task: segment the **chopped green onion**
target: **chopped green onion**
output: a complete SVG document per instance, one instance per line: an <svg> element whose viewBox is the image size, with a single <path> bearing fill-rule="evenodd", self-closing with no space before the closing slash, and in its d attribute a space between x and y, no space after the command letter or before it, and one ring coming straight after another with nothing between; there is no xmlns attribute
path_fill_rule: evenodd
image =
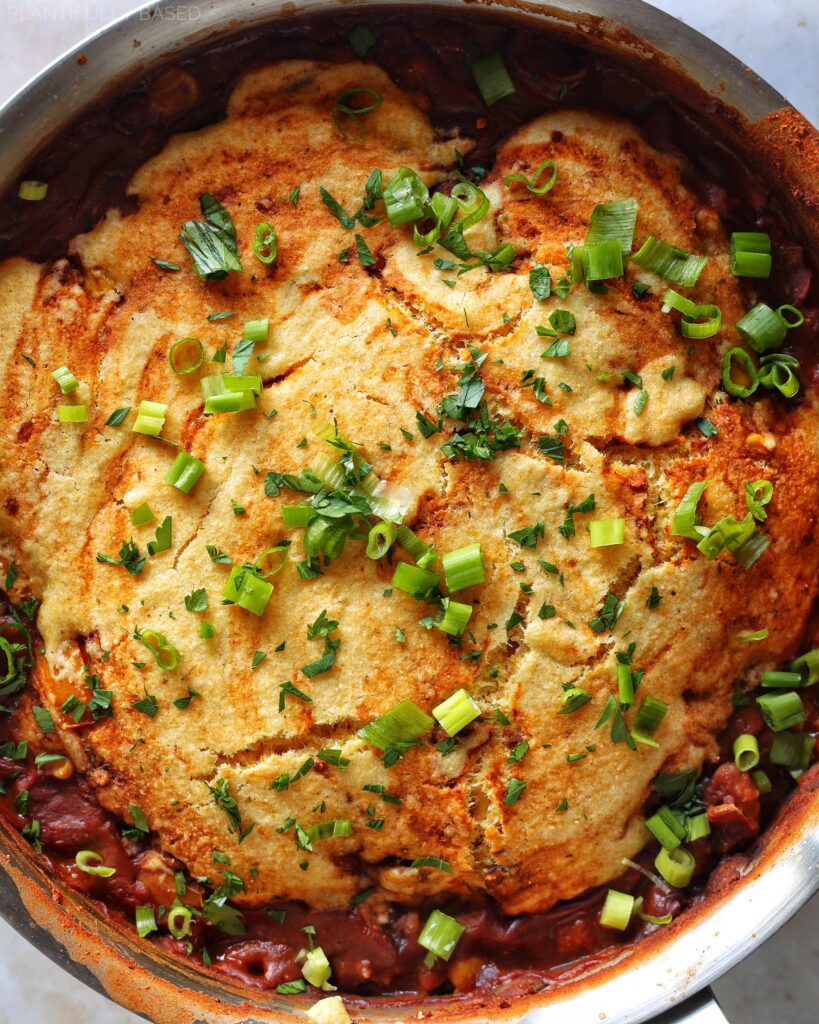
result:
<svg viewBox="0 0 819 1024"><path fill-rule="evenodd" d="M64 423L83 423L87 421L87 409L85 404L79 404L77 405L58 405L57 409L59 422Z"/></svg>
<svg viewBox="0 0 819 1024"><path fill-rule="evenodd" d="M593 209L583 247L600 242L616 240L620 243L623 258L627 258L631 251L637 215L637 203L635 198L597 204Z"/></svg>
<svg viewBox="0 0 819 1024"><path fill-rule="evenodd" d="M784 323L787 329L791 329L796 328L804 324L805 318L800 310L792 305L788 304L783 304L777 308L776 313ZM793 319L789 319L792 315Z"/></svg>
<svg viewBox="0 0 819 1024"><path fill-rule="evenodd" d="M452 875L452 866L445 860L431 856L425 856L417 858L411 863L410 867L414 869L429 868L435 868Z"/></svg>
<svg viewBox="0 0 819 1024"><path fill-rule="evenodd" d="M680 322L680 330L683 337L696 340L702 340L713 336L718 333L721 327L721 312L718 306L712 304L696 305L692 308L691 312L684 312Z"/></svg>
<svg viewBox="0 0 819 1024"><path fill-rule="evenodd" d="M764 303L760 303L755 306L737 323L736 328L741 337L747 342L754 351L761 354L782 344L785 338L787 329L783 319L772 309Z"/></svg>
<svg viewBox="0 0 819 1024"><path fill-rule="evenodd" d="M243 324L243 340L253 341L257 343L267 341L269 334L269 319L265 318L257 320L248 321Z"/></svg>
<svg viewBox="0 0 819 1024"><path fill-rule="evenodd" d="M399 528L393 523L382 521L374 525L369 531L365 555L372 559L379 559L387 554L395 540Z"/></svg>
<svg viewBox="0 0 819 1024"><path fill-rule="evenodd" d="M361 142L367 137L367 132L361 120L361 116L375 110L383 101L382 95L372 88L359 86L344 90L337 98L332 113L333 121L341 137L348 141ZM365 97L365 102L355 105L349 102L352 98L360 95ZM345 127L346 122L356 129L357 134L350 134Z"/></svg>
<svg viewBox="0 0 819 1024"><path fill-rule="evenodd" d="M632 736L638 742L647 746L659 746L652 737L668 711L669 707L665 702L652 696L647 696L638 709L632 728Z"/></svg>
<svg viewBox="0 0 819 1024"><path fill-rule="evenodd" d="M441 556L447 588L452 593L485 582L484 557L479 543L473 543L446 553Z"/></svg>
<svg viewBox="0 0 819 1024"><path fill-rule="evenodd" d="M191 934L192 914L191 909L180 904L175 903L168 912L167 919L167 926L170 933L175 939L180 940L187 937Z"/></svg>
<svg viewBox="0 0 819 1024"><path fill-rule="evenodd" d="M464 926L447 914L435 909L430 914L418 938L418 943L432 955L433 959L437 957L448 961L465 930Z"/></svg>
<svg viewBox="0 0 819 1024"><path fill-rule="evenodd" d="M23 200L28 201L41 201L45 199L48 191L48 184L44 182L33 180L25 180L20 183L18 190L18 197Z"/></svg>
<svg viewBox="0 0 819 1024"><path fill-rule="evenodd" d="M51 373L52 377L58 385L62 394L66 395L79 387L79 383L67 366L61 366Z"/></svg>
<svg viewBox="0 0 819 1024"><path fill-rule="evenodd" d="M772 791L772 786L768 776L764 771L759 770L751 772L751 777L761 794L765 795Z"/></svg>
<svg viewBox="0 0 819 1024"><path fill-rule="evenodd" d="M800 684L803 686L810 686L819 682L819 647L800 656L791 663L791 671L800 673Z"/></svg>
<svg viewBox="0 0 819 1024"><path fill-rule="evenodd" d="M594 548L619 545L624 542L625 518L613 518L615 519L593 520L589 522L590 546Z"/></svg>
<svg viewBox="0 0 819 1024"><path fill-rule="evenodd" d="M416 566L412 566L407 563L400 562L396 564L391 583L393 587L409 594L419 600L425 600L437 585L440 578L439 574L426 571Z"/></svg>
<svg viewBox="0 0 819 1024"><path fill-rule="evenodd" d="M267 222L259 222L256 226L254 240L251 244L251 249L258 260L265 265L271 265L276 261L278 253L276 230Z"/></svg>
<svg viewBox="0 0 819 1024"><path fill-rule="evenodd" d="M692 255L683 250L655 238L649 235L642 247L632 256L633 261L644 269L654 273L673 283L688 287L696 285L699 276L707 261L707 257Z"/></svg>
<svg viewBox="0 0 819 1024"><path fill-rule="evenodd" d="M599 920L600 924L604 927L625 931L629 924L634 910L635 898L631 895L612 889L608 889Z"/></svg>
<svg viewBox="0 0 819 1024"><path fill-rule="evenodd" d="M329 988L328 983L331 976L331 966L326 955L320 946L317 946L307 952L302 969L302 973L307 982L317 988Z"/></svg>
<svg viewBox="0 0 819 1024"><path fill-rule="evenodd" d="M132 427L132 431L155 437L160 435L163 427L167 410L166 404L143 400L140 404L135 421Z"/></svg>
<svg viewBox="0 0 819 1024"><path fill-rule="evenodd" d="M760 676L760 683L763 687L772 688L788 688L799 687L802 682L802 677L800 672L796 671L763 671Z"/></svg>
<svg viewBox="0 0 819 1024"><path fill-rule="evenodd" d="M751 734L743 734L736 737L733 744L734 761L735 765L740 771L747 772L754 768L758 765L760 758L758 742L755 736Z"/></svg>
<svg viewBox="0 0 819 1024"><path fill-rule="evenodd" d="M173 486L184 493L189 493L198 481L205 469L205 464L185 451L179 451L167 472L163 482Z"/></svg>
<svg viewBox="0 0 819 1024"><path fill-rule="evenodd" d="M736 276L755 278L769 278L771 269L771 246L770 237L767 233L755 232L735 232L731 234L730 247L730 271Z"/></svg>
<svg viewBox="0 0 819 1024"><path fill-rule="evenodd" d="M358 731L358 735L367 742L383 751L406 744L415 743L434 726L435 720L423 712L411 701L403 700L398 705L372 721Z"/></svg>
<svg viewBox="0 0 819 1024"><path fill-rule="evenodd" d="M389 221L394 227L422 219L429 199L429 191L417 173L406 166L401 166L384 187L382 196Z"/></svg>
<svg viewBox="0 0 819 1024"><path fill-rule="evenodd" d="M543 195L550 191L557 179L557 167L553 160L545 159L539 165L530 179L520 172L507 175L504 179L505 186L509 189L514 182L522 182L530 192L536 195ZM547 168L551 168L552 172L550 178L542 185L537 185L538 181Z"/></svg>
<svg viewBox="0 0 819 1024"><path fill-rule="evenodd" d="M179 652L175 646L169 643L163 634L150 628L141 631L137 630L134 635L136 639L152 652L158 666L165 671L172 671L176 669L179 663Z"/></svg>
<svg viewBox="0 0 819 1024"><path fill-rule="evenodd" d="M687 827L676 815L670 807L664 805L653 815L645 821L646 827L658 841L665 850L672 850L677 849L687 836Z"/></svg>
<svg viewBox="0 0 819 1024"><path fill-rule="evenodd" d="M793 691L788 692L765 694L756 698L756 702L766 722L774 732L781 732L805 721L807 716L800 695Z"/></svg>
<svg viewBox="0 0 819 1024"><path fill-rule="evenodd" d="M273 590L273 585L266 580L250 566L234 566L231 570L229 577L223 592L223 598L227 601L233 603L257 616L261 616L266 608Z"/></svg>
<svg viewBox="0 0 819 1024"><path fill-rule="evenodd" d="M204 346L198 338L187 337L175 342L171 347L168 354L168 361L173 372L178 375L185 375L193 372L202 366L204 358Z"/></svg>
<svg viewBox="0 0 819 1024"><path fill-rule="evenodd" d="M262 387L262 380L260 375L251 374L247 375L226 374L222 375L224 384L227 390L233 392L251 392L256 395L261 395Z"/></svg>
<svg viewBox="0 0 819 1024"><path fill-rule="evenodd" d="M146 501L135 508L130 515L130 521L132 525L137 526L144 525L154 520L155 515Z"/></svg>
<svg viewBox="0 0 819 1024"><path fill-rule="evenodd" d="M440 724L448 736L454 736L480 715L480 708L464 689L460 689L434 708L432 712L434 717Z"/></svg>
<svg viewBox="0 0 819 1024"><path fill-rule="evenodd" d="M687 835L687 841L692 842L710 835L711 830L710 822L706 811L686 819Z"/></svg>
<svg viewBox="0 0 819 1024"><path fill-rule="evenodd" d="M135 921L138 934L140 938L144 938L152 932L158 930L154 914L153 907L139 906L135 910Z"/></svg>
<svg viewBox="0 0 819 1024"><path fill-rule="evenodd" d="M616 666L616 671L618 686L618 696L620 704L626 706L632 706L634 699L634 687L632 671L630 666L622 662L618 662Z"/></svg>
<svg viewBox="0 0 819 1024"><path fill-rule="evenodd" d="M472 613L472 606L454 601L449 598L442 598L441 602L444 612L443 617L435 623L438 629L452 636L460 636L468 623Z"/></svg>
<svg viewBox="0 0 819 1024"><path fill-rule="evenodd" d="M688 851L682 848L670 850L662 848L655 859L655 868L664 880L670 885L676 888L685 888L692 879L696 864L694 856Z"/></svg>
<svg viewBox="0 0 819 1024"><path fill-rule="evenodd" d="M808 734L785 731L777 734L772 743L769 755L770 762L783 767L790 771L804 771L809 767L811 758L816 744L816 738Z"/></svg>
<svg viewBox="0 0 819 1024"><path fill-rule="evenodd" d="M709 482L707 479L690 485L680 504L674 513L673 517L671 535L699 541L701 540L701 535L697 533L695 528L698 522L697 509L698 504Z"/></svg>
<svg viewBox="0 0 819 1024"><path fill-rule="evenodd" d="M581 264L584 278L588 283L623 276L623 256L621 243L619 239L609 239L609 240L590 243L581 247Z"/></svg>
<svg viewBox="0 0 819 1024"><path fill-rule="evenodd" d="M745 350L737 346L725 352L722 363L722 376L723 386L728 394L740 398L747 398L757 390L759 383L759 377L751 358ZM741 369L750 382L747 386L733 378L735 359L740 363Z"/></svg>
<svg viewBox="0 0 819 1024"><path fill-rule="evenodd" d="M282 519L283 525L290 527L305 528L316 514L315 510L312 506L305 504L291 504L282 507Z"/></svg>
<svg viewBox="0 0 819 1024"><path fill-rule="evenodd" d="M759 383L765 387L779 390L783 397L790 398L797 394L800 386L799 379L794 371L799 369L799 361L794 357L784 353L776 353L762 356L758 375Z"/></svg>
<svg viewBox="0 0 819 1024"><path fill-rule="evenodd" d="M215 634L215 629L211 624L203 620L199 623L199 635L200 639L208 640L212 639Z"/></svg>
<svg viewBox="0 0 819 1024"><path fill-rule="evenodd" d="M502 55L497 52L481 58L474 61L471 66L476 83L487 106L491 106L516 91L515 86L510 77Z"/></svg>
<svg viewBox="0 0 819 1024"><path fill-rule="evenodd" d="M90 875L105 878L113 876L116 872L116 868L102 865L103 858L97 853L90 850L80 850L75 857L75 864L78 869L83 872Z"/></svg>

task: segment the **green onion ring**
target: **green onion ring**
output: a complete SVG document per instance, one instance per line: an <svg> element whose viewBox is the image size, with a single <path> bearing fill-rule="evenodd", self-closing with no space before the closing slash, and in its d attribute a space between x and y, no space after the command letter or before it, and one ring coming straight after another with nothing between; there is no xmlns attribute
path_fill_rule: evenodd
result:
<svg viewBox="0 0 819 1024"><path fill-rule="evenodd" d="M202 343L198 338L186 337L174 343L171 347L168 354L168 361L173 372L178 375L185 375L193 372L199 368L202 364L204 359L204 347ZM177 351L183 346L194 347L195 355L191 354L194 361L187 365L180 365L176 358L184 360L186 352L183 350L180 358L176 356Z"/></svg>
<svg viewBox="0 0 819 1024"><path fill-rule="evenodd" d="M745 350L739 347L734 347L724 354L722 366L722 375L723 385L728 394L740 398L747 398L755 392L759 385L759 376L751 358ZM747 387L733 380L733 360L737 360L750 379L751 384Z"/></svg>
<svg viewBox="0 0 819 1024"><path fill-rule="evenodd" d="M789 330L800 326L805 323L805 318L801 311L792 305L788 304L783 304L775 310L777 314ZM786 313L794 316L794 319L789 319Z"/></svg>
<svg viewBox="0 0 819 1024"><path fill-rule="evenodd" d="M383 97L375 90L368 87L356 87L342 92L337 99L332 112L333 121L342 138L348 141L360 142L368 136L366 130L360 119L361 115L374 111L383 101ZM370 105L352 107L346 100L360 94L369 95L374 100ZM360 131L360 135L350 135L345 129L341 121L340 115L344 115L352 120L356 128Z"/></svg>
<svg viewBox="0 0 819 1024"><path fill-rule="evenodd" d="M541 196L549 192L555 184L557 179L557 166L553 160L547 159L541 162L530 179L521 173L514 173L506 176L503 181L508 189L513 183L521 181L532 194ZM548 181L542 186L537 185L538 180L548 167L553 171Z"/></svg>

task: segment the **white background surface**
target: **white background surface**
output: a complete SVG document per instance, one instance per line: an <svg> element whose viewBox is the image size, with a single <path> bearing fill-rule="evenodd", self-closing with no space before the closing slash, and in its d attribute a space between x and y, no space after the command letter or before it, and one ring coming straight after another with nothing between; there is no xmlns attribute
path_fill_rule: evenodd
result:
<svg viewBox="0 0 819 1024"><path fill-rule="evenodd" d="M817 57L819 50L819 0L657 0L654 5L687 22L745 61L815 123L819 125L819 81ZM815 900L764 946L715 987L731 1024L801 1024L816 1019L819 1000L819 898ZM58 969L0 920L0 1024L137 1024L138 1018L103 999ZM45 64L96 27L134 7L138 0L103 0L85 3L78 0L0 0L0 103Z"/></svg>

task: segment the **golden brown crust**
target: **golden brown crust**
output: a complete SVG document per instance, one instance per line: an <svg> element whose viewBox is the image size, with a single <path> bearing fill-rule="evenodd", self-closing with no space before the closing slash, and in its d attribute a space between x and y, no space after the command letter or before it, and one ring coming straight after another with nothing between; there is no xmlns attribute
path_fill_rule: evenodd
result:
<svg viewBox="0 0 819 1024"><path fill-rule="evenodd" d="M160 845L202 876L212 871L212 850L226 850L254 905L281 896L333 907L372 884L399 901L441 891L487 890L511 913L539 909L611 879L646 840L640 809L657 771L698 765L712 752L735 686L794 650L815 588L818 479L816 411L811 399L788 415L768 402L729 405L719 387L719 362L733 329L692 346L659 309L660 282L633 267L602 296L578 288L564 300L534 301L527 282L533 259L564 273L566 244L581 242L594 202L635 195L639 205L637 245L650 233L711 258L694 295L718 303L729 326L741 316L741 297L727 269L722 229L683 186L675 162L648 149L627 124L568 110L539 118L506 142L487 185L493 216L475 230L475 246L511 241L522 255L511 274L472 271L450 288L403 230L384 222L362 231L378 263L371 272L336 257L355 242L319 200L319 185L354 212L371 168L415 167L432 181L445 177L468 140L437 141L424 116L375 67L292 62L248 74L233 95L227 121L171 142L131 183L140 209L125 218L116 213L74 244L70 259L40 270L17 260L0 270L0 320L8 357L0 423L13 448L0 477L2 547L43 601L39 619L49 670L38 675L40 698L52 708L77 767L106 763L92 775L102 805L127 818L131 802L143 808ZM407 521L442 552L479 539L487 558L487 582L458 598L476 601L471 624L480 661L417 622L429 609L389 587L391 567L368 560L356 542L316 580L305 583L288 565L262 618L220 604L227 568L209 561L205 544L225 549L238 564L284 536L279 510L294 495L264 496L261 472L301 470L322 448L312 426L332 417L410 503ZM521 448L486 462L446 463L438 434L425 440L414 425L416 408L432 417L467 341L489 352L482 371L492 409L526 429ZM173 340L198 335L209 353L235 335L237 322L269 316L261 408L278 414L203 417L198 377L173 377L165 359ZM490 714L500 707L513 724L479 722L448 757L424 743L389 770L354 731L405 697L427 711L461 686ZM671 515L691 481L712 479L701 506L705 522L744 513L744 481L767 478L776 485L766 531L772 546L748 573L724 556L709 563L686 541L670 537ZM595 724L614 685L615 654L633 641L642 690L670 704L656 750L615 745ZM205 190L227 205L237 226L246 273L206 285L192 274L175 236ZM161 483L174 452L157 441L103 426L110 411L146 398L169 403L165 433L206 463L207 471L191 496ZM174 544L135 576L94 560L133 533L142 551L154 528L132 529L128 513L143 501L173 520ZM350 85L370 84L385 96L359 146L339 139L327 114L337 94ZM68 692L83 696L83 661L114 694L114 717L70 734L58 709ZM567 507L595 494L595 518L625 517L626 544L592 551L583 514L573 539L559 533ZM66 362L81 381L91 420L85 428L57 424L51 370ZM332 671L310 681L299 670L322 652L305 630L323 609L339 623L340 651ZM578 324L568 359L540 359L547 342L534 331L557 306L574 311ZM505 174L534 168L547 156L559 163L558 185L543 199L503 185ZM350 819L354 833L298 851L288 820ZM180 668L164 675L132 637L134 627L159 629L181 650ZM343 771L324 764L281 793L270 784L325 746L338 747L351 764ZM279 262L267 271L248 252L255 225L262 218L276 225ZM226 779L249 834L240 846L208 790ZM204 644L183 596L205 587L216 638ZM626 602L615 632L595 633L588 625L610 589ZM567 422L566 467L545 458L532 440ZM563 683L583 685L593 699L573 715L558 715ZM507 534L542 519L545 532L536 550L522 549ZM640 374L650 397L641 415L621 371ZM519 383L530 367L545 378L551 407ZM453 874L407 868L420 855L446 858ZM312 695L309 705L290 698L279 713L280 684L286 680ZM764 430L777 439L765 455L747 446L747 436ZM720 432L707 442L691 423L705 410ZM130 709L147 691L160 703L154 719ZM654 284L653 295L639 304L629 290L635 276ZM512 774L528 784L514 807L503 803ZM738 633L766 627L770 637L753 645L736 642ZM159 271L148 256L181 260L181 273ZM520 764L509 764L510 748L525 739L531 748ZM403 800L399 809L363 786L380 785ZM385 821L380 832L366 826L369 806ZM504 626L516 608L525 621L507 636ZM206 313L234 309L234 319L209 323ZM172 704L191 689L199 694L184 711ZM653 586L664 598L654 611L645 606ZM290 561L303 557L296 530ZM253 670L255 650L268 657ZM297 206L287 196L301 183Z"/></svg>

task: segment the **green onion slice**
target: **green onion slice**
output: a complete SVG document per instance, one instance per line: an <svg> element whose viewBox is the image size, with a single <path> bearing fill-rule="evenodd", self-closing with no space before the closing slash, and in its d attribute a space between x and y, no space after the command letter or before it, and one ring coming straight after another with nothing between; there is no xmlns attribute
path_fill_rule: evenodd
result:
<svg viewBox="0 0 819 1024"><path fill-rule="evenodd" d="M807 733L799 733L787 731L782 731L775 736L769 753L770 762L785 768L790 771L805 771L809 766L816 743L816 738Z"/></svg>
<svg viewBox="0 0 819 1024"><path fill-rule="evenodd" d="M435 623L437 628L446 633L453 636L460 636L466 627L472 614L472 605L456 602L446 597L441 599L444 615Z"/></svg>
<svg viewBox="0 0 819 1024"><path fill-rule="evenodd" d="M369 531L366 549L366 556L372 559L378 559L384 557L390 549L396 538L398 531L396 524L382 521L374 525Z"/></svg>
<svg viewBox="0 0 819 1024"><path fill-rule="evenodd" d="M223 594L224 600L233 603L257 616L261 616L266 608L273 591L273 585L265 580L253 565L232 566Z"/></svg>
<svg viewBox="0 0 819 1024"><path fill-rule="evenodd" d="M86 404L79 404L77 405L58 405L57 409L58 415L58 421L62 423L83 423L88 420Z"/></svg>
<svg viewBox="0 0 819 1024"><path fill-rule="evenodd" d="M800 687L802 680L801 674L797 671L762 671L760 678L760 683L763 687L770 688L787 688Z"/></svg>
<svg viewBox="0 0 819 1024"><path fill-rule="evenodd" d="M201 366L204 360L204 346L198 338L187 337L175 342L171 347L168 354L168 361L173 372L178 375L185 375L193 372Z"/></svg>
<svg viewBox="0 0 819 1024"><path fill-rule="evenodd" d="M394 227L422 219L429 199L428 189L416 172L403 165L390 179L384 187L382 196L389 221Z"/></svg>
<svg viewBox="0 0 819 1024"><path fill-rule="evenodd" d="M34 180L26 180L21 182L18 188L18 197L23 200L28 201L41 201L45 199L48 191L48 183Z"/></svg>
<svg viewBox="0 0 819 1024"><path fill-rule="evenodd" d="M432 548L423 541L410 529L404 525L399 525L396 537L397 542L417 564L428 554Z"/></svg>
<svg viewBox="0 0 819 1024"><path fill-rule="evenodd" d="M757 390L759 383L759 376L751 358L745 350L737 346L725 352L722 363L722 376L723 386L727 393L738 398L748 398ZM741 371L748 382L747 386L740 380L734 380L735 362L739 363Z"/></svg>
<svg viewBox="0 0 819 1024"><path fill-rule="evenodd" d="M480 708L464 689L460 689L433 709L432 713L434 717L440 724L448 736L454 736L480 715Z"/></svg>
<svg viewBox="0 0 819 1024"><path fill-rule="evenodd" d="M779 346L784 342L787 330L784 320L770 307L763 303L759 303L755 306L737 323L736 328L741 337L756 352L760 354Z"/></svg>
<svg viewBox="0 0 819 1024"><path fill-rule="evenodd" d="M159 436L163 428L168 405L146 400L142 400L139 407L135 421L132 427L132 431L155 437Z"/></svg>
<svg viewBox="0 0 819 1024"><path fill-rule="evenodd" d="M276 231L268 222L259 222L255 229L255 238L251 245L251 249L258 260L265 265L271 265L276 261L278 253Z"/></svg>
<svg viewBox="0 0 819 1024"><path fill-rule="evenodd" d="M672 850L678 848L687 836L687 828L684 822L680 820L671 808L664 805L653 815L644 821L647 828L665 850Z"/></svg>
<svg viewBox="0 0 819 1024"><path fill-rule="evenodd" d="M776 388L786 398L794 397L798 393L800 385L799 379L794 371L799 369L799 361L794 357L784 353L776 353L762 356L758 373L759 383L768 388Z"/></svg>
<svg viewBox="0 0 819 1024"><path fill-rule="evenodd" d="M621 244L622 255L624 259L630 254L632 247L637 215L637 203L635 198L597 204L592 211L583 247L603 241L617 240Z"/></svg>
<svg viewBox="0 0 819 1024"><path fill-rule="evenodd" d="M439 958L448 961L465 930L464 926L447 914L435 909L430 914L418 938L418 943L427 950L434 963L434 958Z"/></svg>
<svg viewBox="0 0 819 1024"><path fill-rule="evenodd" d="M760 758L759 748L757 738L751 734L743 734L736 737L733 744L734 763L739 770L745 772L749 771L758 765Z"/></svg>
<svg viewBox="0 0 819 1024"><path fill-rule="evenodd" d="M696 529L699 520L697 514L697 506L710 480L704 480L690 485L683 499L673 515L671 535L699 541L701 540L701 536Z"/></svg>
<svg viewBox="0 0 819 1024"><path fill-rule="evenodd" d="M284 526L302 528L307 527L311 520L316 514L315 510L312 506L305 504L291 504L282 507L282 521Z"/></svg>
<svg viewBox="0 0 819 1024"><path fill-rule="evenodd" d="M331 965L321 946L317 946L307 952L302 969L302 973L307 982L317 988L330 989L329 982L331 975Z"/></svg>
<svg viewBox="0 0 819 1024"><path fill-rule="evenodd" d="M593 520L589 522L590 546L594 548L619 545L624 542L625 524L625 518L613 518L615 519Z"/></svg>
<svg viewBox="0 0 819 1024"><path fill-rule="evenodd" d="M437 585L440 578L439 574L427 571L416 566L412 566L407 563L400 562L396 564L391 583L393 587L409 594L419 600L425 600Z"/></svg>
<svg viewBox="0 0 819 1024"><path fill-rule="evenodd" d="M267 341L269 336L269 317L256 320L248 321L243 324L243 332L242 336L243 340L252 341L258 343Z"/></svg>
<svg viewBox="0 0 819 1024"><path fill-rule="evenodd" d="M131 512L130 517L131 524L135 526L144 525L153 521L156 517L147 502L143 502Z"/></svg>
<svg viewBox="0 0 819 1024"><path fill-rule="evenodd" d="M513 183L519 182L525 185L529 192L540 196L549 192L557 181L557 167L553 160L545 159L539 165L530 179L521 173L508 174L503 180L507 188L511 188ZM538 181L549 167L552 173L548 180L542 185L538 185Z"/></svg>
<svg viewBox="0 0 819 1024"><path fill-rule="evenodd" d="M710 821L706 812L705 812L686 818L687 838L690 843L709 835L711 831Z"/></svg>
<svg viewBox="0 0 819 1024"><path fill-rule="evenodd" d="M338 96L332 112L333 121L339 133L346 141L362 142L367 136L366 130L361 120L361 116L373 112L383 101L383 97L374 89L367 87L355 87L344 91ZM355 130L355 134L348 133L345 123ZM363 97L362 102L351 102L357 97Z"/></svg>
<svg viewBox="0 0 819 1024"><path fill-rule="evenodd" d="M694 287L707 261L707 257L692 255L683 250L649 235L642 247L632 257L633 261L646 270L655 273L667 280L686 287Z"/></svg>
<svg viewBox="0 0 819 1024"><path fill-rule="evenodd" d="M476 82L486 106L491 106L515 92L515 86L510 77L502 55L497 52L473 61L471 68Z"/></svg>
<svg viewBox="0 0 819 1024"><path fill-rule="evenodd" d="M770 276L771 266L771 244L770 237L767 233L755 232L735 232L731 234L730 247L730 271L736 276L755 278L766 278Z"/></svg>
<svg viewBox="0 0 819 1024"><path fill-rule="evenodd" d="M655 859L655 867L663 879L670 885L676 888L685 888L692 879L696 864L694 856L687 850L680 848L669 850L662 848Z"/></svg>
<svg viewBox="0 0 819 1024"><path fill-rule="evenodd" d="M79 382L67 366L61 366L51 373L52 377L58 385L62 394L66 395L75 390L79 387Z"/></svg>
<svg viewBox="0 0 819 1024"><path fill-rule="evenodd" d="M383 751L403 745L416 743L434 726L435 720L423 712L412 701L404 700L359 730L358 735L367 742Z"/></svg>
<svg viewBox="0 0 819 1024"><path fill-rule="evenodd" d="M108 878L112 876L116 873L116 868L102 865L103 858L97 853L90 850L80 850L75 857L75 864L78 869L83 872L90 875L104 878Z"/></svg>
<svg viewBox="0 0 819 1024"><path fill-rule="evenodd" d="M473 543L441 555L447 589L452 593L485 582L484 557L479 543Z"/></svg>
<svg viewBox="0 0 819 1024"><path fill-rule="evenodd" d="M165 671L173 671L178 667L180 654L175 646L168 642L165 636L161 633L152 629L146 629L135 632L135 638L151 651L158 666Z"/></svg>
<svg viewBox="0 0 819 1024"><path fill-rule="evenodd" d="M631 895L612 889L608 889L599 919L601 926L621 931L625 931L630 923L635 904L635 898Z"/></svg>
<svg viewBox="0 0 819 1024"><path fill-rule="evenodd" d="M800 673L800 682L802 686L810 686L819 682L819 648L816 648L796 658L791 664L791 671Z"/></svg>
<svg viewBox="0 0 819 1024"><path fill-rule="evenodd" d="M659 699L648 695L643 701L638 709L632 728L632 736L638 742L647 746L657 747L658 745L652 737L669 710L669 705Z"/></svg>
<svg viewBox="0 0 819 1024"><path fill-rule="evenodd" d="M774 732L780 732L788 729L805 721L807 716L800 695L793 691L765 694L756 698L756 702L766 722Z"/></svg>
<svg viewBox="0 0 819 1024"><path fill-rule="evenodd" d="M154 914L153 907L139 906L135 910L135 921L138 934L140 938L144 938L152 932L158 930Z"/></svg>
<svg viewBox="0 0 819 1024"><path fill-rule="evenodd" d="M185 451L179 451L164 478L165 483L173 486L183 493L189 493L198 481L205 469L205 464Z"/></svg>
<svg viewBox="0 0 819 1024"><path fill-rule="evenodd" d="M623 257L621 241L617 238L585 244L581 247L576 247L575 251L580 250L580 257L584 280L592 282L623 276Z"/></svg>
<svg viewBox="0 0 819 1024"><path fill-rule="evenodd" d="M772 785L768 776L764 771L756 770L751 773L751 776L759 791L762 795L772 792Z"/></svg>
<svg viewBox="0 0 819 1024"><path fill-rule="evenodd" d="M174 938L178 940L188 937L191 933L192 915L191 909L176 901L168 912L167 919L167 926L169 931Z"/></svg>
<svg viewBox="0 0 819 1024"><path fill-rule="evenodd" d="M804 324L805 318L801 311L792 305L788 304L783 304L777 308L776 313L784 323L787 329L791 329L796 328Z"/></svg>

